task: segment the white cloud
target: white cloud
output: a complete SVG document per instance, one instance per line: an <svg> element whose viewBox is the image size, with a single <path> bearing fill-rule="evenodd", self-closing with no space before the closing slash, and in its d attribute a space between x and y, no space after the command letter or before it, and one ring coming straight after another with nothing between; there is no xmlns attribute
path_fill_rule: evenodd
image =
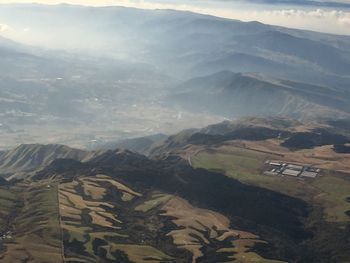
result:
<svg viewBox="0 0 350 263"><path fill-rule="evenodd" d="M334 33L341 34L346 34L350 35L350 12L338 10L316 9L312 10L292 9L284 9L280 10L263 10L251 12L248 11L242 14L237 14L231 13L232 17L244 20L257 20L265 23L290 27L297 28L313 30L324 32Z"/></svg>
<svg viewBox="0 0 350 263"><path fill-rule="evenodd" d="M63 2L72 4L89 5L95 6L116 5L148 9L168 9L183 10L212 15L228 18L237 19L244 21L259 21L267 24L278 25L288 27L312 30L330 33L343 34L350 35L350 10L335 10L324 8L314 8L310 7L306 8L301 7L287 8L282 6L242 4L242 2L232 1L215 1L205 0L197 1L175 0L102 0L98 1L90 0L38 0L34 2L49 4L55 4ZM12 1L0 0L0 3L11 2L29 3L34 0L16 0Z"/></svg>
<svg viewBox="0 0 350 263"><path fill-rule="evenodd" d="M8 25L4 24L0 24L0 32L5 32L11 29L10 28Z"/></svg>

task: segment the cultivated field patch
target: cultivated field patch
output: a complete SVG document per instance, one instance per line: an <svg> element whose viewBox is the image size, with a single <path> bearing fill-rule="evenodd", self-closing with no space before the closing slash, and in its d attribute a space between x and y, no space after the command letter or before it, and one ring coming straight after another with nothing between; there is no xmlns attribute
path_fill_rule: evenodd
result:
<svg viewBox="0 0 350 263"><path fill-rule="evenodd" d="M200 257L204 256L203 251L204 246L217 247L216 253L231 253L230 259L237 259L237 252L240 257L245 257L249 250L255 243L260 242L259 237L251 233L237 230L230 228L230 220L223 215L210 210L202 209L194 207L185 200L178 197L173 197L162 205L161 210L164 211L161 215L167 217L169 217L176 226L176 227L166 235L172 237L174 243L181 248L189 251L193 254L192 262L196 262ZM256 258L262 258L253 252L256 256Z"/></svg>

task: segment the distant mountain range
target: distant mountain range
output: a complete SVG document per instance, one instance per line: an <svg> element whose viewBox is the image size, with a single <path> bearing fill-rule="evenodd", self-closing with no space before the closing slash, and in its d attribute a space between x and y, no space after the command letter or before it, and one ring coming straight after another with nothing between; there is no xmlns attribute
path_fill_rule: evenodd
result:
<svg viewBox="0 0 350 263"><path fill-rule="evenodd" d="M3 20L17 28L29 28L38 35L37 44L46 42L51 47L93 52L98 55L107 55L137 62L145 62L159 68L165 73L173 77L183 76L187 78L214 73L223 70L231 70L237 72L261 72L279 78L303 81L341 88L347 88L349 81L348 77L350 72L350 50L349 37L332 35L306 31L289 29L253 22L249 23L186 12L167 10L144 10L120 7L99 8L62 5L55 6L35 5L1 5L0 12ZM86 28L90 29L89 34L85 34ZM56 28L55 33L50 28ZM21 17L20 21L14 17Z"/></svg>

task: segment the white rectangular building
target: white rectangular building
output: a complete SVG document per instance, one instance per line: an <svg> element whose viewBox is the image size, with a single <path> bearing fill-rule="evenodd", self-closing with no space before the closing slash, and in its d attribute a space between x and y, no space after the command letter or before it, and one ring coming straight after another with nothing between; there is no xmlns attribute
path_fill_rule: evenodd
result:
<svg viewBox="0 0 350 263"><path fill-rule="evenodd" d="M288 164L287 167L287 169L291 169L301 171L303 168L303 166L291 164Z"/></svg>
<svg viewBox="0 0 350 263"><path fill-rule="evenodd" d="M317 172L313 172L305 171L301 173L301 176L304 177L314 178L317 177L318 173Z"/></svg>
<svg viewBox="0 0 350 263"><path fill-rule="evenodd" d="M285 175L297 177L301 172L302 171L298 171L289 169L285 169L282 174Z"/></svg>

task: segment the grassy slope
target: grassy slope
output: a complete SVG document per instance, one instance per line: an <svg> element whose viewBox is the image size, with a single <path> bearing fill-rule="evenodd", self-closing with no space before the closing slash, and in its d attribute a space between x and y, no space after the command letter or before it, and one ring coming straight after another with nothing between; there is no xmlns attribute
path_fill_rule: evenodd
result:
<svg viewBox="0 0 350 263"><path fill-rule="evenodd" d="M306 241L305 246L311 249L312 253L307 255L311 258L317 253L319 258L325 260L324 262L349 262L350 257L349 248L348 228L350 224L350 217L344 213L350 209L350 202L345 201L350 195L350 178L334 172L324 172L322 177L309 180L302 180L294 178L270 176L262 175L262 167L265 160L271 158L268 154L260 153L248 150L232 147L206 151L201 151L191 158L192 166L197 167L214 170L219 170L223 172L228 176L247 184L259 186L275 191L305 200L312 205L314 209L305 223L306 226L314 232L314 237L310 240Z"/></svg>
<svg viewBox="0 0 350 263"><path fill-rule="evenodd" d="M14 205L16 198L15 194L12 192L6 187L0 187L0 230L3 231L1 232L6 231L7 220L6 216L10 213L11 210Z"/></svg>
<svg viewBox="0 0 350 263"><path fill-rule="evenodd" d="M295 197L301 198L308 202L315 203L324 207L327 221L334 222L349 222L350 218L344 212L350 209L350 203L346 202L346 197L350 196L350 177L349 180L334 173L325 172L323 176L313 180L301 180L293 178L262 175L262 168L265 161L270 158L276 158L266 154L234 147L220 149L200 152L195 156L190 159L194 167L223 171L228 176L239 180L242 182L266 188L286 194Z"/></svg>
<svg viewBox="0 0 350 263"><path fill-rule="evenodd" d="M25 262L29 260L32 262L62 262L62 249L61 234L58 217L57 194L57 184L49 181L44 181L39 183L22 183L10 188L11 194L16 196L15 200L12 205L9 211L12 216L9 228L13 233L13 239L5 243L6 249L1 255L1 262ZM3 215L2 219L7 219Z"/></svg>

